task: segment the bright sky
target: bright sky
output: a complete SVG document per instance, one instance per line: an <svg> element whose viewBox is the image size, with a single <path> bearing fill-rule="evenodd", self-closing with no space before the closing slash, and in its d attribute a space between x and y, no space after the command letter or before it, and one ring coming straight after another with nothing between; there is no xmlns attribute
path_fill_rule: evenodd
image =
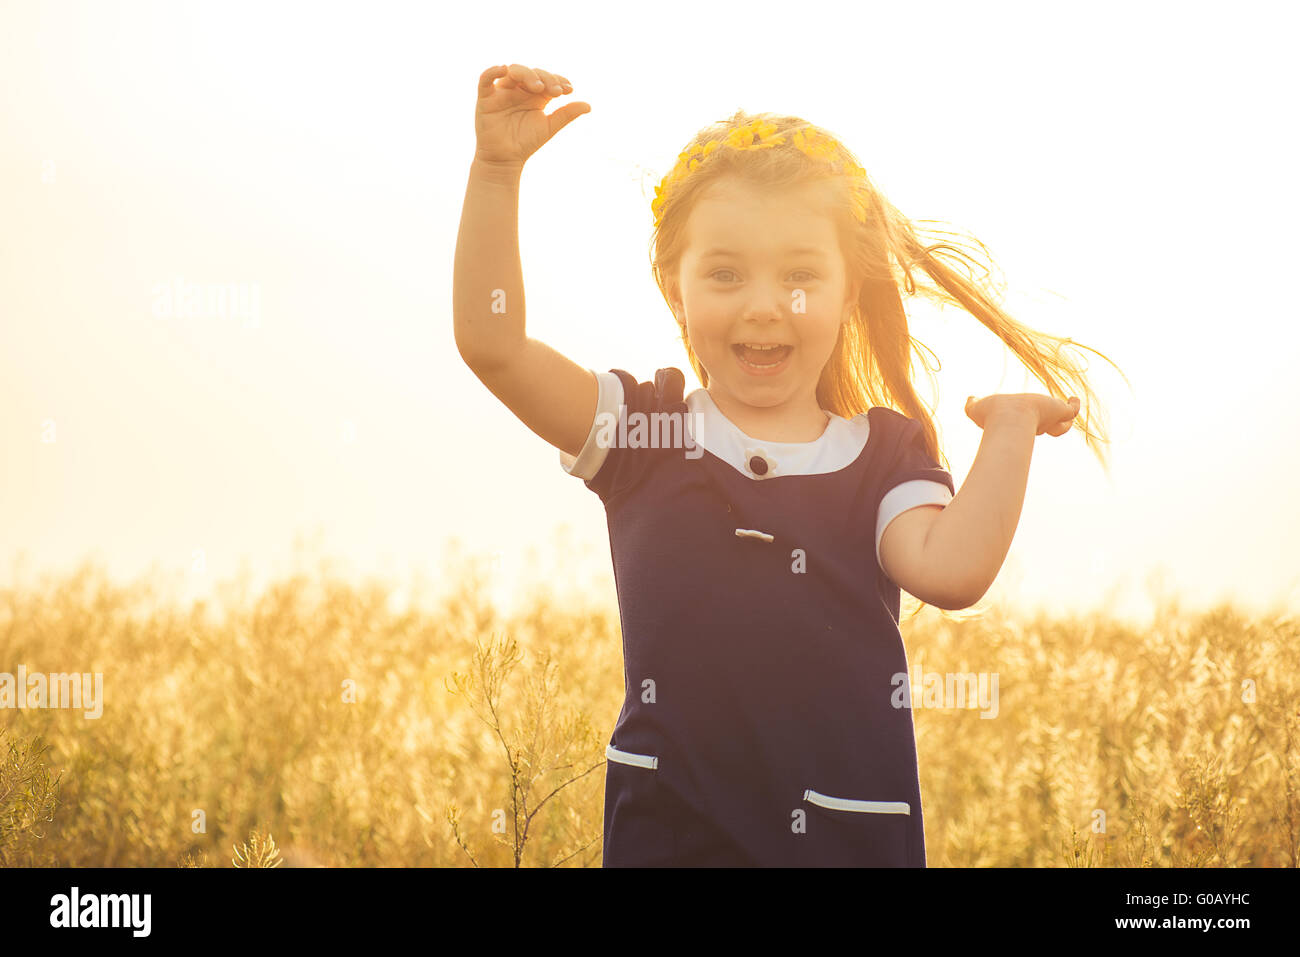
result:
<svg viewBox="0 0 1300 957"><path fill-rule="evenodd" d="M612 579L601 503L461 363L452 336L452 262L473 139L475 80L486 66L513 61L561 73L592 108L533 156L524 174L520 229L529 332L588 367L627 369L643 380L672 364L692 375L648 266L652 189L696 129L739 109L796 113L842 136L889 198L908 215L966 228L990 248L1008 283L1012 313L1037 329L1071 337L1113 357L1133 386L1092 357L1115 440L1110 480L1077 434L1038 437L1019 531L994 594L1048 610L1085 610L1112 595L1117 612L1144 615L1150 574L1191 608L1230 598L1246 606L1300 605L1300 506L1291 492L1300 462L1299 314L1285 283L1296 263L1297 150L1293 127L1295 14L1283 3L1241 3L1217 11L1175 3L657 4L632 9L582 1L551 9L507 0L496 4L10 3L0 7L0 578L6 585L98 555L123 580L157 568L190 595L246 570L256 582L292 570L295 540L310 540L343 571L437 582L448 540L501 557L500 594L521 574L565 590ZM916 303L911 331L942 360L937 396L922 376L959 489L983 434L961 411L967 395L1044 390L973 317ZM162 290L183 283L234 287L248 317L170 313Z"/></svg>

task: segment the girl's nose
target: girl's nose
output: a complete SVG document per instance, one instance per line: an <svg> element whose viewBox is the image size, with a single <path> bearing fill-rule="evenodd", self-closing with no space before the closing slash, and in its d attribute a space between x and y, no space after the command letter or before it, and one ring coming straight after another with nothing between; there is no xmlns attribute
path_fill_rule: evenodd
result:
<svg viewBox="0 0 1300 957"><path fill-rule="evenodd" d="M780 285L766 285L755 283L743 314L746 320L761 322L777 321L785 317L791 309L793 297L791 293Z"/></svg>
<svg viewBox="0 0 1300 957"><path fill-rule="evenodd" d="M786 313L779 301L764 298L753 300L744 311L744 317L746 321L759 322L775 322L780 321L785 317Z"/></svg>

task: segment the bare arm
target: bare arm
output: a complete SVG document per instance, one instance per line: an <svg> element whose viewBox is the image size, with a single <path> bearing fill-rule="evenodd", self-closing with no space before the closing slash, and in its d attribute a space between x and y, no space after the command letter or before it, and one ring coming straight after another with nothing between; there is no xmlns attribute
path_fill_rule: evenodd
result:
<svg viewBox="0 0 1300 957"><path fill-rule="evenodd" d="M480 76L476 126L479 141L469 175L455 256L453 302L455 338L459 353L476 376L537 435L573 456L581 450L592 423L597 401L597 384L591 372L526 334L523 284L518 241L518 199L524 160L558 130L586 110L583 103L569 104L546 117L541 108L569 82L556 75L515 65L489 68ZM538 84L557 92L549 94L529 84Z"/></svg>
<svg viewBox="0 0 1300 957"><path fill-rule="evenodd" d="M1000 417L989 420L969 476L951 502L935 515L924 541L921 560L938 593L956 597L955 608L968 607L978 601L991 587L1006 558L1016 530L1023 505L1038 418L1027 414Z"/></svg>
<svg viewBox="0 0 1300 957"><path fill-rule="evenodd" d="M1063 435L1078 410L1078 399L1065 403L1045 395L994 395L967 406L968 415L985 430L977 455L965 483L946 507L917 507L901 514L890 523L880 541L881 564L892 581L926 603L951 610L968 607L979 601L992 585L1008 553L1022 511L1034 442L1037 434Z"/></svg>

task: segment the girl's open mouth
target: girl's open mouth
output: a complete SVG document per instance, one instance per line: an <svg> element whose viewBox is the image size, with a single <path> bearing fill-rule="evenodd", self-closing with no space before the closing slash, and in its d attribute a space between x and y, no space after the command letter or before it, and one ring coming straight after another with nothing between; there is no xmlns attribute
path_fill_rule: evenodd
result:
<svg viewBox="0 0 1300 957"><path fill-rule="evenodd" d="M741 367L748 373L757 375L772 374L778 372L786 366L794 347L787 345L758 346L739 343L733 345L732 349L738 360Z"/></svg>

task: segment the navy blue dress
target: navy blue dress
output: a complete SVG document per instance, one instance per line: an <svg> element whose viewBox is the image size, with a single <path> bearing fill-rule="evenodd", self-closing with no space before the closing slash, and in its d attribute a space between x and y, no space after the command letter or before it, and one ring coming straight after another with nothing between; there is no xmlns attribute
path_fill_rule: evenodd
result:
<svg viewBox="0 0 1300 957"><path fill-rule="evenodd" d="M883 406L849 419L830 415L826 433L813 443L772 443L750 438L724 417L703 388L683 398L684 378L678 369L662 369L652 382L638 382L624 370L598 375L601 402L586 445L577 457L560 454L565 469L583 478L605 505L621 617L626 697L607 749L603 866L926 866L916 746L911 711L902 705L908 664L898 624L901 593L879 566L878 540L889 520L910 507L947 504L955 492L951 476L926 454L919 423ZM599 436L602 414L634 420L674 412L685 424L678 447L646 447L645 438Z"/></svg>

